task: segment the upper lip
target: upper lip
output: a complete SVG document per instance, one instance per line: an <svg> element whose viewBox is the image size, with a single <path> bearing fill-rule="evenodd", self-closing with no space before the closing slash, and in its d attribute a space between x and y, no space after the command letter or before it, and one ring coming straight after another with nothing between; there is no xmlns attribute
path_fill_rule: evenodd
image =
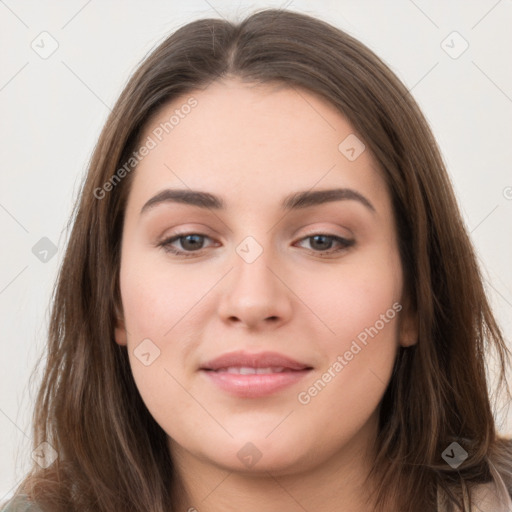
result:
<svg viewBox="0 0 512 512"><path fill-rule="evenodd" d="M258 368L281 367L293 370L311 369L309 365L297 361L291 358L275 352L270 352L250 353L241 351L237 351L224 354L216 358L201 365L200 369L207 370L217 370L230 367L245 367Z"/></svg>

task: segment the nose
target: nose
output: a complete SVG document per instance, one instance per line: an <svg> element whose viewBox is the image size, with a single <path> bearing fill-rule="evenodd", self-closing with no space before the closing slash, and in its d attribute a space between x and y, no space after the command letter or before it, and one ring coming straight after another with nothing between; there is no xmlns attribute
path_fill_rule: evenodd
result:
<svg viewBox="0 0 512 512"><path fill-rule="evenodd" d="M283 279L275 269L276 265L267 258L267 250L263 252L255 261L249 263L237 254L233 258L235 268L227 275L221 292L221 296L218 308L218 312L223 322L240 325L252 330L275 328L288 322L292 314L292 292Z"/></svg>

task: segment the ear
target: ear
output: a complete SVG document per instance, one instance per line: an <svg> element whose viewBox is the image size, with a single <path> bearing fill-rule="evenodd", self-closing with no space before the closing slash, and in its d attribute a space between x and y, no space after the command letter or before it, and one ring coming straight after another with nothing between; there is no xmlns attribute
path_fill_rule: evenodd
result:
<svg viewBox="0 0 512 512"><path fill-rule="evenodd" d="M404 318L402 322L401 331L399 337L399 341L401 346L405 347L409 347L415 345L418 341L418 331L416 317L407 316L409 317Z"/></svg>
<svg viewBox="0 0 512 512"><path fill-rule="evenodd" d="M115 307L116 315L115 313L116 319L116 323L115 330L114 334L116 343L120 345L127 345L127 333L125 325L124 316L117 304Z"/></svg>
<svg viewBox="0 0 512 512"><path fill-rule="evenodd" d="M399 342L402 347L409 347L415 345L418 341L419 328L418 323L418 316L416 311L406 302L401 315L399 331Z"/></svg>

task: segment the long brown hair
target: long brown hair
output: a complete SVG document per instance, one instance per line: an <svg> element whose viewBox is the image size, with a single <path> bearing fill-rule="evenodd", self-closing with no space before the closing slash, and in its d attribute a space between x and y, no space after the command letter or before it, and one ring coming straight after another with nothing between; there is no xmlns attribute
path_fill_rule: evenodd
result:
<svg viewBox="0 0 512 512"><path fill-rule="evenodd" d="M115 317L123 313L119 289L120 247L125 205L135 170L124 173L105 193L105 186L139 146L140 136L150 117L171 100L205 87L220 77L234 77L248 83L277 83L315 93L331 102L346 117L371 151L387 183L392 199L405 278L407 307L417 313L419 334L417 345L399 349L392 377L381 404L376 460L372 473L378 483L374 497L381 511L393 506L395 510L436 510L436 492L439 487L462 503L460 488L490 481L495 467L512 492L511 442L498 438L489 397L486 354L497 354L500 387L508 391L506 375L509 353L487 301L475 254L462 220L439 150L425 119L406 87L372 51L344 32L318 19L292 11L271 9L256 12L238 24L218 19L202 19L183 26L159 45L134 73L109 116L98 141L72 219L72 229L53 297L45 368L33 416L33 446L47 441L59 455L52 465L42 469L37 463L16 490L54 512L77 510L159 512L174 510L169 483L175 473L163 431L146 409L132 377L126 348L114 342ZM468 457L456 470L444 461L441 454L454 441L467 451Z"/></svg>

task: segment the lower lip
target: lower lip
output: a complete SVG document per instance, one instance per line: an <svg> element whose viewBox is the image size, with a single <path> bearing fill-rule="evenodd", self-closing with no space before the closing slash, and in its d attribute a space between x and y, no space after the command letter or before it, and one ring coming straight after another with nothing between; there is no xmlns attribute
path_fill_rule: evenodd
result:
<svg viewBox="0 0 512 512"><path fill-rule="evenodd" d="M311 370L306 369L297 371L288 371L276 373L262 374L252 374L248 375L204 370L201 370L211 381L224 391L236 396L246 398L256 398L270 395L296 383L309 374Z"/></svg>

